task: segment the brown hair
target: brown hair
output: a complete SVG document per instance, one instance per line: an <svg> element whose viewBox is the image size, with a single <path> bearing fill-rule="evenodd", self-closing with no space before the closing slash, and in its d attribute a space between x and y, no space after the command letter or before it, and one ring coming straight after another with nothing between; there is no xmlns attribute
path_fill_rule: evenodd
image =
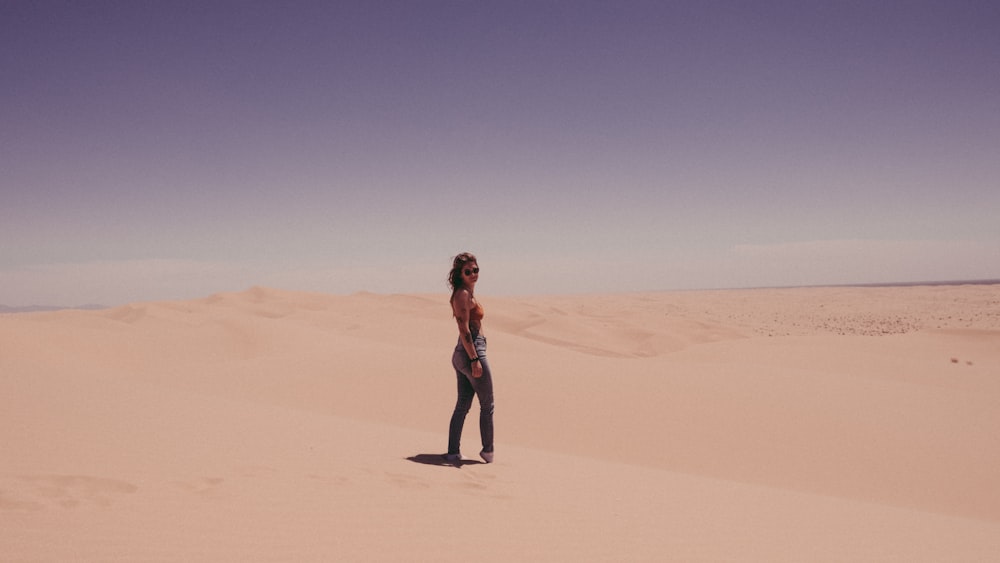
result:
<svg viewBox="0 0 1000 563"><path fill-rule="evenodd" d="M477 258L471 253L467 252L463 252L454 257L453 261L453 265L448 275L448 282L449 286L452 290L452 298L456 291L464 286L464 282L462 278L462 270L467 263L478 263Z"/></svg>

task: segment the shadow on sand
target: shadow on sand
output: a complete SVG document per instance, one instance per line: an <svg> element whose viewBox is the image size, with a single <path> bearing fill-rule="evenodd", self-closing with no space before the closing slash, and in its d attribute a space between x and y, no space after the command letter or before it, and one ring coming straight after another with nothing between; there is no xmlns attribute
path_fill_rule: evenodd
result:
<svg viewBox="0 0 1000 563"><path fill-rule="evenodd" d="M465 465L474 465L483 464L481 460L465 459L466 458L456 461L449 461L444 454L419 454L405 458L416 463L436 466L460 468Z"/></svg>

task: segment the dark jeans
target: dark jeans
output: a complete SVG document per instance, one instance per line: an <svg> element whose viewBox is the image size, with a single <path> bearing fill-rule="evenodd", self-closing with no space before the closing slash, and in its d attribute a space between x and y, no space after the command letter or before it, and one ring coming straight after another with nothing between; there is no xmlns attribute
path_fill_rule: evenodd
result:
<svg viewBox="0 0 1000 563"><path fill-rule="evenodd" d="M486 338L482 334L474 337L474 345L482 366L482 377L472 378L472 365L460 340L455 349L452 360L456 373L458 397L450 423L448 454L459 454L462 431L466 416L472 404L474 396L478 396L480 407L480 433L484 452L492 452L494 448L493 437L493 423L494 405L493 384L488 361L486 357Z"/></svg>

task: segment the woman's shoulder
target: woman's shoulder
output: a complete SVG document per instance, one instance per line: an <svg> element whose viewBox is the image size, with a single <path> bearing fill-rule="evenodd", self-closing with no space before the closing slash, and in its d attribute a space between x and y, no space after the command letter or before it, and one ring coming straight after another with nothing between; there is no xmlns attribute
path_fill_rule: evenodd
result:
<svg viewBox="0 0 1000 563"><path fill-rule="evenodd" d="M461 288L454 291L450 301L453 306L460 304L465 304L469 303L472 299L471 293L465 288Z"/></svg>

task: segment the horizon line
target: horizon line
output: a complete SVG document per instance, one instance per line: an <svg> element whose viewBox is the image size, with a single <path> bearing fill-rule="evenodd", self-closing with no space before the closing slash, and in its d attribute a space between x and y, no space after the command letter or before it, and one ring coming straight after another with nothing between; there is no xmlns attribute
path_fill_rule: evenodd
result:
<svg viewBox="0 0 1000 563"><path fill-rule="evenodd" d="M1000 278L982 279L921 281L859 283L758 286L711 288L661 289L651 290L639 290L612 292L587 292L524 294L509 294L499 293L500 296L509 297L537 295L582 295L675 292L704 291L729 291L775 289L839 288L854 287L868 288L889 287L951 286L970 285L1000 285ZM116 305L88 304L73 306L47 305L7 306L0 303L0 314L12 314L74 310L92 311L109 309L134 303L146 303L160 301L155 299L144 301L137 301ZM407 295L408 293L393 292L381 293L368 290L360 290L348 293L328 293L330 295L352 295L364 293L379 295ZM258 286L251 286L235 292L246 291ZM326 293L322 292L310 291L310 293ZM199 300L204 297L194 297ZM214 295L220 292L204 296ZM185 301L190 299L180 299Z"/></svg>

